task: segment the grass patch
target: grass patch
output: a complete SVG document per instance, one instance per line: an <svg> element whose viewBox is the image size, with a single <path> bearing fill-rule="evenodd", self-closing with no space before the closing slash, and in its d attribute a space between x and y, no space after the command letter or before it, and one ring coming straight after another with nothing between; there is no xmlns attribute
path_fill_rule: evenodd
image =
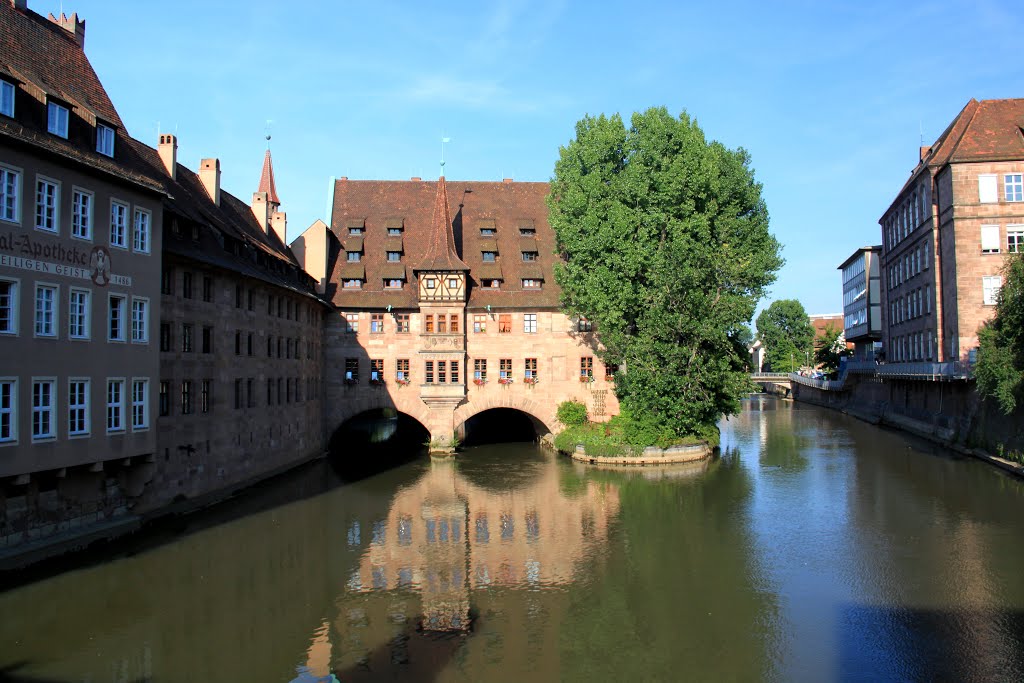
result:
<svg viewBox="0 0 1024 683"><path fill-rule="evenodd" d="M663 449L672 446L697 445L706 444L713 448L718 446L719 441L717 428L705 434L677 437L669 440L659 439L653 443L637 445L630 442L626 435L635 435L636 431L627 416L619 415L604 423L587 423L567 427L555 437L554 443L558 450L567 453L574 453L578 444L583 444L588 455L607 457L636 457L641 455L644 447L653 445Z"/></svg>

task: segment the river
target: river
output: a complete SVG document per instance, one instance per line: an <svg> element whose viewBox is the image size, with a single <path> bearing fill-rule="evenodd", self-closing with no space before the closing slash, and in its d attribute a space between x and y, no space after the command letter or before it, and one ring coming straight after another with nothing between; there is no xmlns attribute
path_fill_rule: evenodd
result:
<svg viewBox="0 0 1024 683"><path fill-rule="evenodd" d="M523 443L470 447L452 460L419 459L353 483L341 484L326 463L314 464L224 505L117 547L114 558L91 557L0 593L0 680L25 682L242 681L292 682L381 680L408 681L756 681L909 680L1003 681L1024 680L1024 483L985 464L824 409L753 396L740 414L722 422L722 455L702 464L630 470L590 468Z"/></svg>

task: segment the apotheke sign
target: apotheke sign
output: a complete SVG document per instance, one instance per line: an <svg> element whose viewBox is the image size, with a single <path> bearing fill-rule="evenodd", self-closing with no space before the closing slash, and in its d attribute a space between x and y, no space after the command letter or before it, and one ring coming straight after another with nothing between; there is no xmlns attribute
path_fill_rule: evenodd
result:
<svg viewBox="0 0 1024 683"><path fill-rule="evenodd" d="M131 288L132 277L119 275L111 273L112 262L109 250L102 246L96 246L87 252L75 247L69 249L59 244L45 244L26 235L0 234L0 252L11 252L11 254L0 253L0 266L60 276L91 280L97 286L104 287L110 284Z"/></svg>

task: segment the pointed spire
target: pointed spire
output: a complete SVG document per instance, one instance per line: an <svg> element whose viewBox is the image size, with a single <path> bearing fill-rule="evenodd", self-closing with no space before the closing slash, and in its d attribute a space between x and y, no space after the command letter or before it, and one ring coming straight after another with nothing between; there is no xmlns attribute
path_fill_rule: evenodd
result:
<svg viewBox="0 0 1024 683"><path fill-rule="evenodd" d="M459 258L456 248L448 200L445 177L441 175L438 180L431 227L430 239L424 256L416 270L457 271L468 271L469 267Z"/></svg>
<svg viewBox="0 0 1024 683"><path fill-rule="evenodd" d="M280 201L277 194L274 178L271 154L268 143L268 148L266 151L262 172L259 185L257 192L260 193L267 192L267 202L279 205Z"/></svg>

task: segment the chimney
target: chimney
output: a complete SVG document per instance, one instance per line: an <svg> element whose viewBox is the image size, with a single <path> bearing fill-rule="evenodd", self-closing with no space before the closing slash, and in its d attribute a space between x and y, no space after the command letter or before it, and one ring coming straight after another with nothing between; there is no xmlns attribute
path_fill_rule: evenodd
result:
<svg viewBox="0 0 1024 683"><path fill-rule="evenodd" d="M59 20L51 12L48 17L50 21L54 22L73 35L76 42L80 48L84 49L85 33L85 21L78 19L77 13L74 13L69 17L62 12ZM27 0L13 0L15 8L24 10L27 6Z"/></svg>
<svg viewBox="0 0 1024 683"><path fill-rule="evenodd" d="M215 205L219 206L220 202L220 168L219 159L215 158L201 159L199 176L207 193L213 201Z"/></svg>
<svg viewBox="0 0 1024 683"><path fill-rule="evenodd" d="M158 152L165 169L172 180L176 180L176 170L177 140L175 135L169 134L159 134Z"/></svg>
<svg viewBox="0 0 1024 683"><path fill-rule="evenodd" d="M253 193L251 207L252 211L261 230L266 233L270 228L270 222L272 213L268 199L268 192L257 192Z"/></svg>
<svg viewBox="0 0 1024 683"><path fill-rule="evenodd" d="M410 181L417 182L422 181L422 178L420 177L411 177Z"/></svg>
<svg viewBox="0 0 1024 683"><path fill-rule="evenodd" d="M12 5L14 9L22 12L27 11L27 0L12 0Z"/></svg>
<svg viewBox="0 0 1024 683"><path fill-rule="evenodd" d="M931 151L931 147L921 146L919 151L920 153L919 161L923 161Z"/></svg>
<svg viewBox="0 0 1024 683"><path fill-rule="evenodd" d="M503 178L502 182L505 184L512 184L513 182L513 178Z"/></svg>
<svg viewBox="0 0 1024 683"><path fill-rule="evenodd" d="M283 245L287 246L288 244L286 237L286 233L287 221L285 212L275 211L271 217L271 224L274 232L280 240Z"/></svg>

